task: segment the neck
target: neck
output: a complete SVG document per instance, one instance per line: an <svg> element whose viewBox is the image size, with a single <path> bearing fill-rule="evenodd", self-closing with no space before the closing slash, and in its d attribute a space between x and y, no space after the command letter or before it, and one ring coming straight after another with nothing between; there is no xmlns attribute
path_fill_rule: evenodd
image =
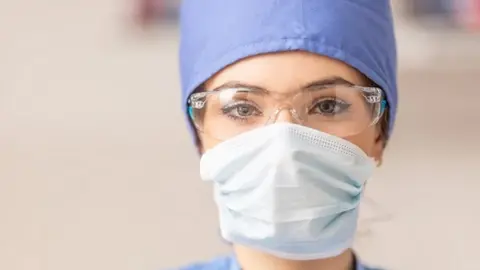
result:
<svg viewBox="0 0 480 270"><path fill-rule="evenodd" d="M350 270L355 268L353 266L354 262L354 256L352 251L348 250L336 257L331 258L307 261L296 261L283 259L243 246L235 245L234 248L235 253L242 270L255 270L259 269L266 270Z"/></svg>

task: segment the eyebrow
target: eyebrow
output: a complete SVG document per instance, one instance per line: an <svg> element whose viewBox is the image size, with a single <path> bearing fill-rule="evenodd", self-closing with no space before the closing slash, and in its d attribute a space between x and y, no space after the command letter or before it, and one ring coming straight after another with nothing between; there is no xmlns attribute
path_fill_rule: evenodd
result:
<svg viewBox="0 0 480 270"><path fill-rule="evenodd" d="M332 76L334 77L329 77L319 80L310 83L303 87L302 88L304 89L319 88L327 86L335 85L339 85L354 86L355 84L341 77L337 76Z"/></svg>
<svg viewBox="0 0 480 270"><path fill-rule="evenodd" d="M355 85L355 84L341 77L337 76L333 76L311 82L300 88L306 90L315 89L324 87L329 86L333 86L342 85L351 86ZM221 90L227 88L244 88L255 91L264 92L270 92L270 91L262 87L238 81L230 81L219 86L212 90L215 91Z"/></svg>

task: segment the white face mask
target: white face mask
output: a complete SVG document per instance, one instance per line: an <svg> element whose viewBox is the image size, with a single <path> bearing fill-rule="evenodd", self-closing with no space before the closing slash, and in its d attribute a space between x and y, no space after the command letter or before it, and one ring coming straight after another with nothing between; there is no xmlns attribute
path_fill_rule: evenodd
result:
<svg viewBox="0 0 480 270"><path fill-rule="evenodd" d="M347 141L307 127L286 123L276 123L240 135L218 145L203 155L200 164L201 176L204 181L214 181L215 200L219 209L221 236L230 242L247 246L282 258L296 260L310 260L336 256L351 247L356 229L359 203L365 183L371 176L376 164L358 147Z"/></svg>

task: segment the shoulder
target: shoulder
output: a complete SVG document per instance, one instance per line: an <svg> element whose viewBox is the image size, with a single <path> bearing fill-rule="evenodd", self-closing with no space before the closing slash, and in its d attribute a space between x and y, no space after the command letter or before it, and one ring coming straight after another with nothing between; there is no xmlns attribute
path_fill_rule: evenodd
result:
<svg viewBox="0 0 480 270"><path fill-rule="evenodd" d="M177 270L239 270L234 259L233 258L229 256L224 256L226 257L219 257L213 260L207 262L203 262L191 264L183 267L178 268Z"/></svg>

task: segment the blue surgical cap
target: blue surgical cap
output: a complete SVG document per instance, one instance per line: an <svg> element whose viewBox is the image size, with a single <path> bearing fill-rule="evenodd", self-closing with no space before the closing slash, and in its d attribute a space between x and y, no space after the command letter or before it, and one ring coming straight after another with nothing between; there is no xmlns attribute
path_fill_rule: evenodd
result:
<svg viewBox="0 0 480 270"><path fill-rule="evenodd" d="M397 108L397 73L396 44L391 7L389 0L183 0L181 11L180 34L180 67L183 109L187 115L187 99L192 92L221 69L237 61L250 56L274 52L302 50L330 57L344 62L360 71L385 91L390 110L389 119L389 135L394 125Z"/></svg>

